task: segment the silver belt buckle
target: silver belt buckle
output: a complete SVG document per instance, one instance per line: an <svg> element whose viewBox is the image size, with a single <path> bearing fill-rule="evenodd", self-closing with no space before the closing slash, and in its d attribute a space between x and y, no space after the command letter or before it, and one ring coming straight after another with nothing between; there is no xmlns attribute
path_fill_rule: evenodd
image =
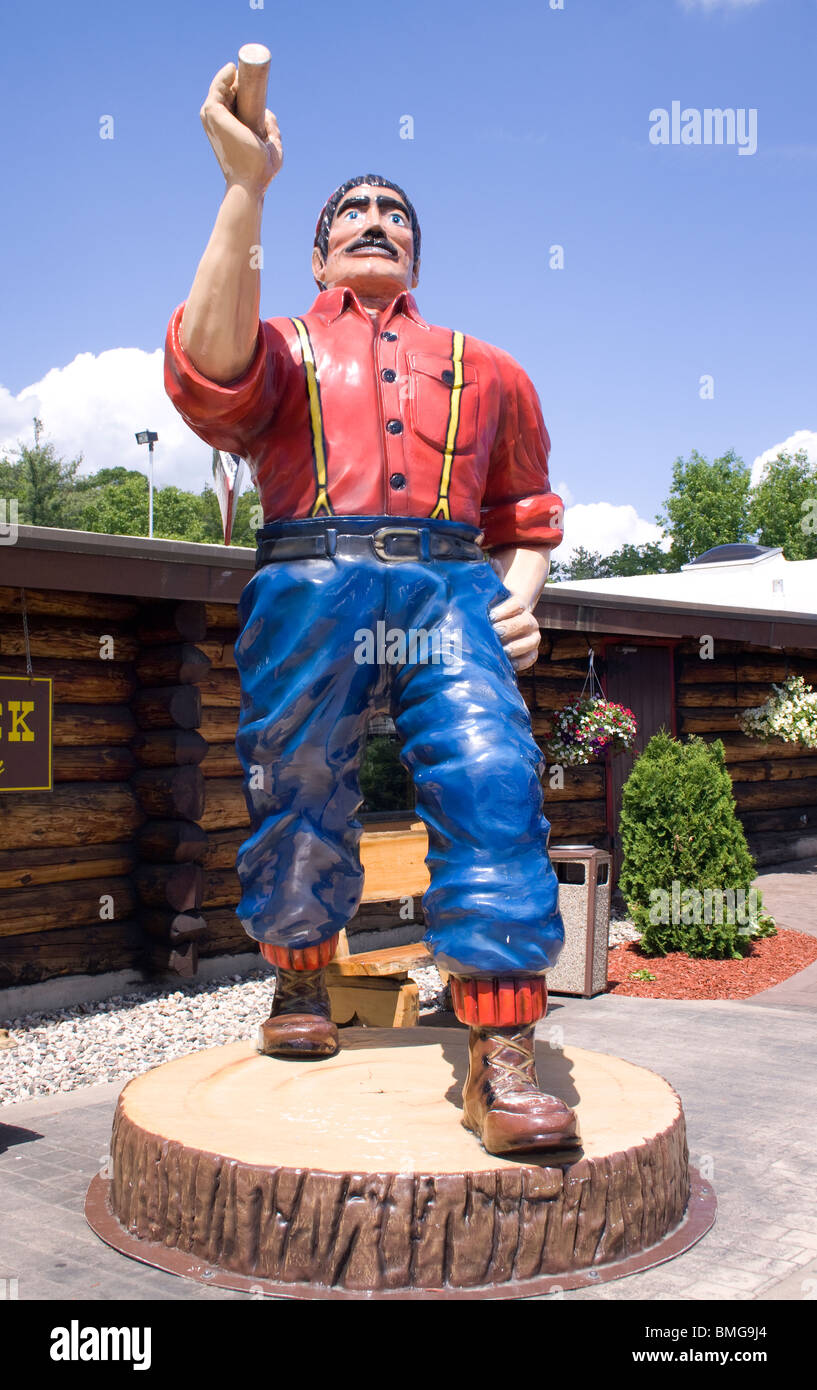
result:
<svg viewBox="0 0 817 1390"><path fill-rule="evenodd" d="M389 554L385 547L387 538L392 536L409 535L415 536L418 541L417 554L416 558L422 558L422 528L414 527L394 526L396 527L383 527L372 533L372 542L374 550L379 559L388 562L402 561L416 557L393 555Z"/></svg>

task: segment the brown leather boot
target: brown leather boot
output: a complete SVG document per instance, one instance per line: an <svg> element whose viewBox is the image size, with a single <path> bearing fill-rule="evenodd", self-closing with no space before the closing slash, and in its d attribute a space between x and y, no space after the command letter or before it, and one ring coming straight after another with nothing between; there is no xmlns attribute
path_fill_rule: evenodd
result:
<svg viewBox="0 0 817 1390"><path fill-rule="evenodd" d="M463 1091L463 1125L478 1136L487 1152L497 1155L572 1150L581 1147L577 1116L563 1101L539 1090L535 1067L534 1046L535 1020L545 1015L548 1000L543 977L481 981L452 978L452 997L457 1018L469 1024L469 1073Z"/></svg>
<svg viewBox="0 0 817 1390"><path fill-rule="evenodd" d="M276 987L270 1018L259 1027L257 1048L263 1055L297 1059L334 1056L339 1051L339 1037L336 1025L331 1021L329 996L325 979L325 967L334 955L338 939L337 935L318 946L294 951L261 943L262 956L276 966Z"/></svg>

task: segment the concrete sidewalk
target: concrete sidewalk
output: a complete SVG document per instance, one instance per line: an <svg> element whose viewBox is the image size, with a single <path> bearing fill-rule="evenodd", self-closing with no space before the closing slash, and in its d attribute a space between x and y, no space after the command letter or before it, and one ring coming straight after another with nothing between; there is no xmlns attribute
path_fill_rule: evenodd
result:
<svg viewBox="0 0 817 1390"><path fill-rule="evenodd" d="M594 1288L560 1294L568 1300L811 1300L817 1284L817 1152L814 1140L814 1096L817 1092L817 1057L814 1042L817 1013L817 966L810 966L792 979L746 1001L663 1001L604 995L592 1000L555 997L540 1036L552 1041L612 1053L663 1074L681 1096L686 1114L691 1162L713 1183L720 1209L715 1227L694 1249L663 1266ZM0 1279L16 1279L20 1299L183 1300L239 1299L248 1297L183 1280L125 1258L101 1243L85 1224L82 1206L89 1181L106 1164L114 1106L121 1082L0 1108L0 1258ZM815 868L799 867L762 876L758 882L781 925L813 930Z"/></svg>

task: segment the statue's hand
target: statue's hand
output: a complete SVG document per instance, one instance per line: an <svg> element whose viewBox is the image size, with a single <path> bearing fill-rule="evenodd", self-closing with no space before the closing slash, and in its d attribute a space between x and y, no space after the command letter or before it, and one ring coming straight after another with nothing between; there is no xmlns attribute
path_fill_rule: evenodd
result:
<svg viewBox="0 0 817 1390"><path fill-rule="evenodd" d="M266 139L262 140L240 121L235 113L238 74L235 64L229 62L215 75L200 113L202 123L228 184L240 184L261 196L279 171L283 161L282 141L275 116L268 109L265 113Z"/></svg>
<svg viewBox="0 0 817 1390"><path fill-rule="evenodd" d="M515 594L491 607L489 615L506 653L517 672L526 669L534 664L537 658L541 635L538 622L529 608Z"/></svg>

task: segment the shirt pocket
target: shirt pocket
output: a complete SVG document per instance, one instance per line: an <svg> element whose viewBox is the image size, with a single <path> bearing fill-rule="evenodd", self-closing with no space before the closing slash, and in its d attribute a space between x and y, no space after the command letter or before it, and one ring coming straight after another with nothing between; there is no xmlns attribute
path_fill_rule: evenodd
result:
<svg viewBox="0 0 817 1390"><path fill-rule="evenodd" d="M479 396L477 371L473 365L464 361L455 365L452 359L432 354L410 352L407 356L410 387L409 411L412 431L428 444L443 453L450 447L455 455L473 453L476 439ZM458 369L462 374L460 387L456 385Z"/></svg>

